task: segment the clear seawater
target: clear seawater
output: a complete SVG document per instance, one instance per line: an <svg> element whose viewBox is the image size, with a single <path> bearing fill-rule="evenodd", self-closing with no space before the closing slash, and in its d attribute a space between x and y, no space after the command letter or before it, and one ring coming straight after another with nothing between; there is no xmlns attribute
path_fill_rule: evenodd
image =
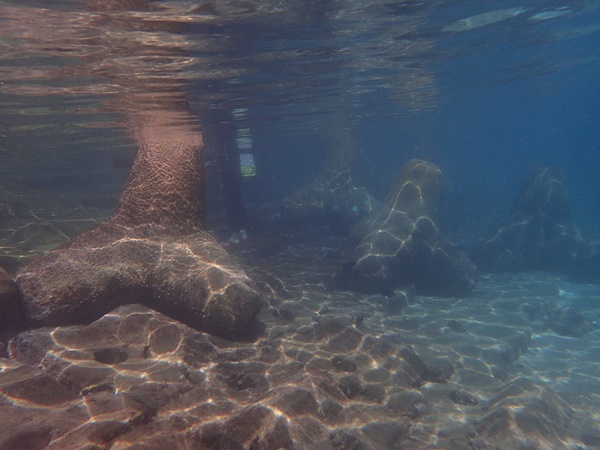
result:
<svg viewBox="0 0 600 450"><path fill-rule="evenodd" d="M137 150L124 121L125 111L150 107L153 99L177 90L185 93L192 119L201 123L216 110L237 111L235 126L250 135L257 174L243 184L245 205L249 211L278 202L314 180L331 146L351 143L358 153L360 183L376 198L382 201L402 165L412 157L432 161L442 169L446 203L440 229L455 242L468 246L505 220L524 177L532 168L559 167L564 172L575 224L589 239L600 239L600 3L592 0L555 1L525 0L515 2L430 0L418 1L317 0L181 1L0 1L0 265L14 272L20 263L85 230L113 213ZM597 330L580 339L553 336L541 322L534 326L531 345L504 377L527 376L547 384L575 408L598 418L600 378L597 353L600 337ZM558 275L533 273L507 277L485 274L477 298L488 302L479 321L475 305L462 303L438 307L448 315L471 324L468 334L496 335L483 326L507 298L523 301L549 296L558 303L574 305L592 322L600 317L600 286L577 284ZM261 264L291 265L275 272L297 289L319 281L327 267L300 269L293 264L306 251L318 255L320 250L295 244ZM211 172L214 155L207 155L208 227L221 239L225 234L218 176ZM426 299L413 319L423 327L415 345L427 346L427 327L438 320L442 329L447 316L434 317ZM321 308L319 301L335 303L335 295L314 295L314 303L298 303L311 314ZM380 333L396 333L401 325L374 315ZM148 105L128 103L131 94L148 93ZM322 253L335 252L325 229Z"/></svg>

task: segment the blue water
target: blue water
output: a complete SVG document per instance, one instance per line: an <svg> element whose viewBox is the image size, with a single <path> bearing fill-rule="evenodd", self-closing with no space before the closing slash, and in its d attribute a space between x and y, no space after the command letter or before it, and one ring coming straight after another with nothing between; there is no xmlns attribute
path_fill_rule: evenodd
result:
<svg viewBox="0 0 600 450"><path fill-rule="evenodd" d="M600 12L593 4L549 4L545 2L524 2L527 11L516 17L465 32L449 33L440 30L452 20L506 7L502 2L484 4L440 5L410 11L414 16L390 16L396 9L357 8L328 23L320 17L304 25L306 37L296 25L290 30L284 25L268 31L251 30L259 38L247 45L249 53L241 57L256 73L240 78L242 95L232 102L251 106L248 115L256 144L255 151L269 183L281 181L283 192L292 192L310 181L330 143L329 128L347 129L361 151L362 182L376 196L383 199L400 166L410 157L424 158L440 165L468 230L477 232L468 224L495 223L506 214L525 174L532 168L555 165L564 171L576 220L583 231L597 236L600 232L597 209L598 193L599 91L596 79L600 69L597 25ZM269 64L257 64L251 57L265 54L302 53L303 57L290 60L275 56ZM567 6L569 14L543 21L529 20L536 14ZM401 50L410 44L397 44L403 39L414 44L418 50L402 55ZM268 184L264 186L265 197L272 192ZM202 97L201 86L193 94Z"/></svg>
<svg viewBox="0 0 600 450"><path fill-rule="evenodd" d="M225 113L233 130L251 137L256 176L241 181L245 209L259 218L249 231L249 250L230 250L261 276L271 270L293 294L282 303L298 317L282 324L278 303L262 308L267 338L284 348L304 348L307 329L319 329L320 314L350 318L349 329L370 338L391 337L395 348L411 344L421 352L463 361L450 382L490 400L508 384L525 376L557 391L574 408L579 402L593 426L597 416L598 284L580 284L560 273L484 274L473 294L449 299L421 297L397 314L382 309L387 297L331 289L332 274L344 264L348 229L322 226L273 235L266 215L278 216L283 200L314 181L331 160L332 149L347 148L354 161L351 180L377 200L383 202L402 165L414 157L437 164L443 173L438 226L442 233L464 250L505 223L524 179L533 168L558 167L564 174L574 223L589 243L600 238L600 4L594 0L554 1L373 1L266 0L221 2L161 1L154 2L30 1L0 1L0 265L14 272L24 263L113 214L138 148L126 123L132 111L183 110L180 120L208 131ZM218 150L206 148L206 180L209 230L220 240L227 235ZM451 405L453 416L435 405L448 405L443 383L422 389L434 407L420 412L433 437L446 416L451 427L482 420L484 409L462 413L461 406ZM588 325L583 334L554 332L545 310L577 308ZM328 337L311 347L329 358ZM253 354L253 342L235 343ZM456 320L465 330L449 328L448 319ZM593 447L600 439L581 439ZM368 370L384 367L383 359ZM585 448L567 443L562 448Z"/></svg>
<svg viewBox="0 0 600 450"><path fill-rule="evenodd" d="M600 68L598 44L600 8L593 2L485 2L392 2L381 4L352 1L325 5L312 2L230 4L198 11L165 1L166 10L172 9L172 16L162 15L165 25L162 39L173 38L173 46L149 47L135 71L157 73L166 79L178 68L146 55L153 52L180 60L196 58L184 68L190 104L201 119L208 109L249 109L238 125L251 128L259 171L254 188L257 203L293 192L313 178L331 141L333 128L347 131L361 152L362 183L377 197L382 198L402 163L413 157L431 160L442 167L445 179L460 203L462 222L487 220L491 208L498 219L508 209L527 169L549 165L564 169L577 224L586 232L600 234L597 211L598 195L599 89L597 79ZM7 25L2 33L5 50L15 50L3 57L5 107L2 119L4 125L3 176L11 178L74 172L74 185L123 183L126 172L114 173L112 159L124 153L131 158L134 150L104 102L127 87L120 65L118 78L110 78L111 56L101 52L109 38L94 41L98 28L84 22L81 35L90 36L83 51L73 51L78 42L62 36L71 50L54 50L41 35L27 36L28 21L23 21L18 33ZM453 22L499 10L498 22L461 31L442 31ZM18 127L38 124L48 136L41 151L39 141ZM48 96L43 93L23 95L25 89L47 85L68 90ZM124 47L112 52L135 61L135 50ZM554 19L532 20L538 13L565 12ZM52 70L65 67L92 69L57 75ZM95 131L93 124L108 121L117 128ZM60 27L60 15L45 19L47 27ZM21 106L40 108L39 112L10 113ZM55 4L66 11L77 11L77 3ZM525 11L505 18L502 11L521 7ZM18 4L25 15L36 3ZM111 20L127 13L117 6ZM60 48L61 34L48 38ZM179 26L186 14L197 19ZM78 122L93 122L85 128L73 126ZM90 53L91 65L78 56ZM5 13L5 24L11 24L11 14ZM27 70L38 70L35 74L23 76Z"/></svg>

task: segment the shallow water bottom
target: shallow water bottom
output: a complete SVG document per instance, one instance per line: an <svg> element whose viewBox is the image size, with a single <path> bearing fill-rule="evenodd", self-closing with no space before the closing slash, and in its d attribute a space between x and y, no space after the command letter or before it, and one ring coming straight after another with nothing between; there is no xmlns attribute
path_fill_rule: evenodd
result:
<svg viewBox="0 0 600 450"><path fill-rule="evenodd" d="M253 337L243 342L230 342L201 333L140 305L126 305L87 325L26 331L13 338L8 348L13 359L0 359L0 415L4 423L0 430L0 449L84 448L111 449L137 448L292 449L332 449L597 448L600 444L599 416L600 406L600 331L593 325L600 315L600 286L572 284L552 274L532 273L483 275L472 295L458 299L415 296L408 287L389 297L332 290L331 277L343 260L343 239L312 235L306 240L283 234L277 242L254 236L246 244L230 248L253 278L274 291L262 311ZM562 336L552 329L548 312L568 306L578 309L588 326L580 337Z"/></svg>

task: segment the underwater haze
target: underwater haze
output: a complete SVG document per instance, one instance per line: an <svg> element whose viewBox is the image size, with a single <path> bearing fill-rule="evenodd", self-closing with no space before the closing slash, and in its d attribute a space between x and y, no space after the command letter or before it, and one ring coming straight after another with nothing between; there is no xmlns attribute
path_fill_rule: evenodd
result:
<svg viewBox="0 0 600 450"><path fill-rule="evenodd" d="M600 4L594 1L478 1L250 0L204 1L88 0L0 1L0 450L7 449L435 449L600 449L600 82Z"/></svg>

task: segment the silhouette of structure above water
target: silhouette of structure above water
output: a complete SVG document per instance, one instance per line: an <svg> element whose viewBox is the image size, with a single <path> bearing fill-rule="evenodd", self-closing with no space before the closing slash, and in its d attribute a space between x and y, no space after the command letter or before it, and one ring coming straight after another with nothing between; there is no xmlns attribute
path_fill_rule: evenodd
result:
<svg viewBox="0 0 600 450"><path fill-rule="evenodd" d="M513 206L510 216L506 224L500 227L491 235L477 243L472 252L473 257L481 268L488 271L507 271L542 270L569 274L575 278L590 281L600 281L600 243L584 239L574 223L572 217L563 173L558 169L545 168L531 172L526 178Z"/></svg>
<svg viewBox="0 0 600 450"><path fill-rule="evenodd" d="M127 184L116 212L110 219L23 267L16 276L26 318L36 324L53 325L92 322L121 304L141 303L198 329L223 337L234 338L244 333L260 309L262 301L252 282L231 258L202 227L204 200L201 150L202 136L188 126L162 123L171 116L167 111L136 115L133 128L139 143L139 150Z"/></svg>
<svg viewBox="0 0 600 450"><path fill-rule="evenodd" d="M352 238L357 244L353 261L340 272L338 279L341 285L358 291L373 292L389 287L413 284L419 292L442 295L458 295L466 293L474 287L476 271L474 266L466 255L443 237L435 225L435 221L440 189L441 171L435 164L419 160L411 160L403 166L383 205L378 212L358 223L352 232Z"/></svg>

